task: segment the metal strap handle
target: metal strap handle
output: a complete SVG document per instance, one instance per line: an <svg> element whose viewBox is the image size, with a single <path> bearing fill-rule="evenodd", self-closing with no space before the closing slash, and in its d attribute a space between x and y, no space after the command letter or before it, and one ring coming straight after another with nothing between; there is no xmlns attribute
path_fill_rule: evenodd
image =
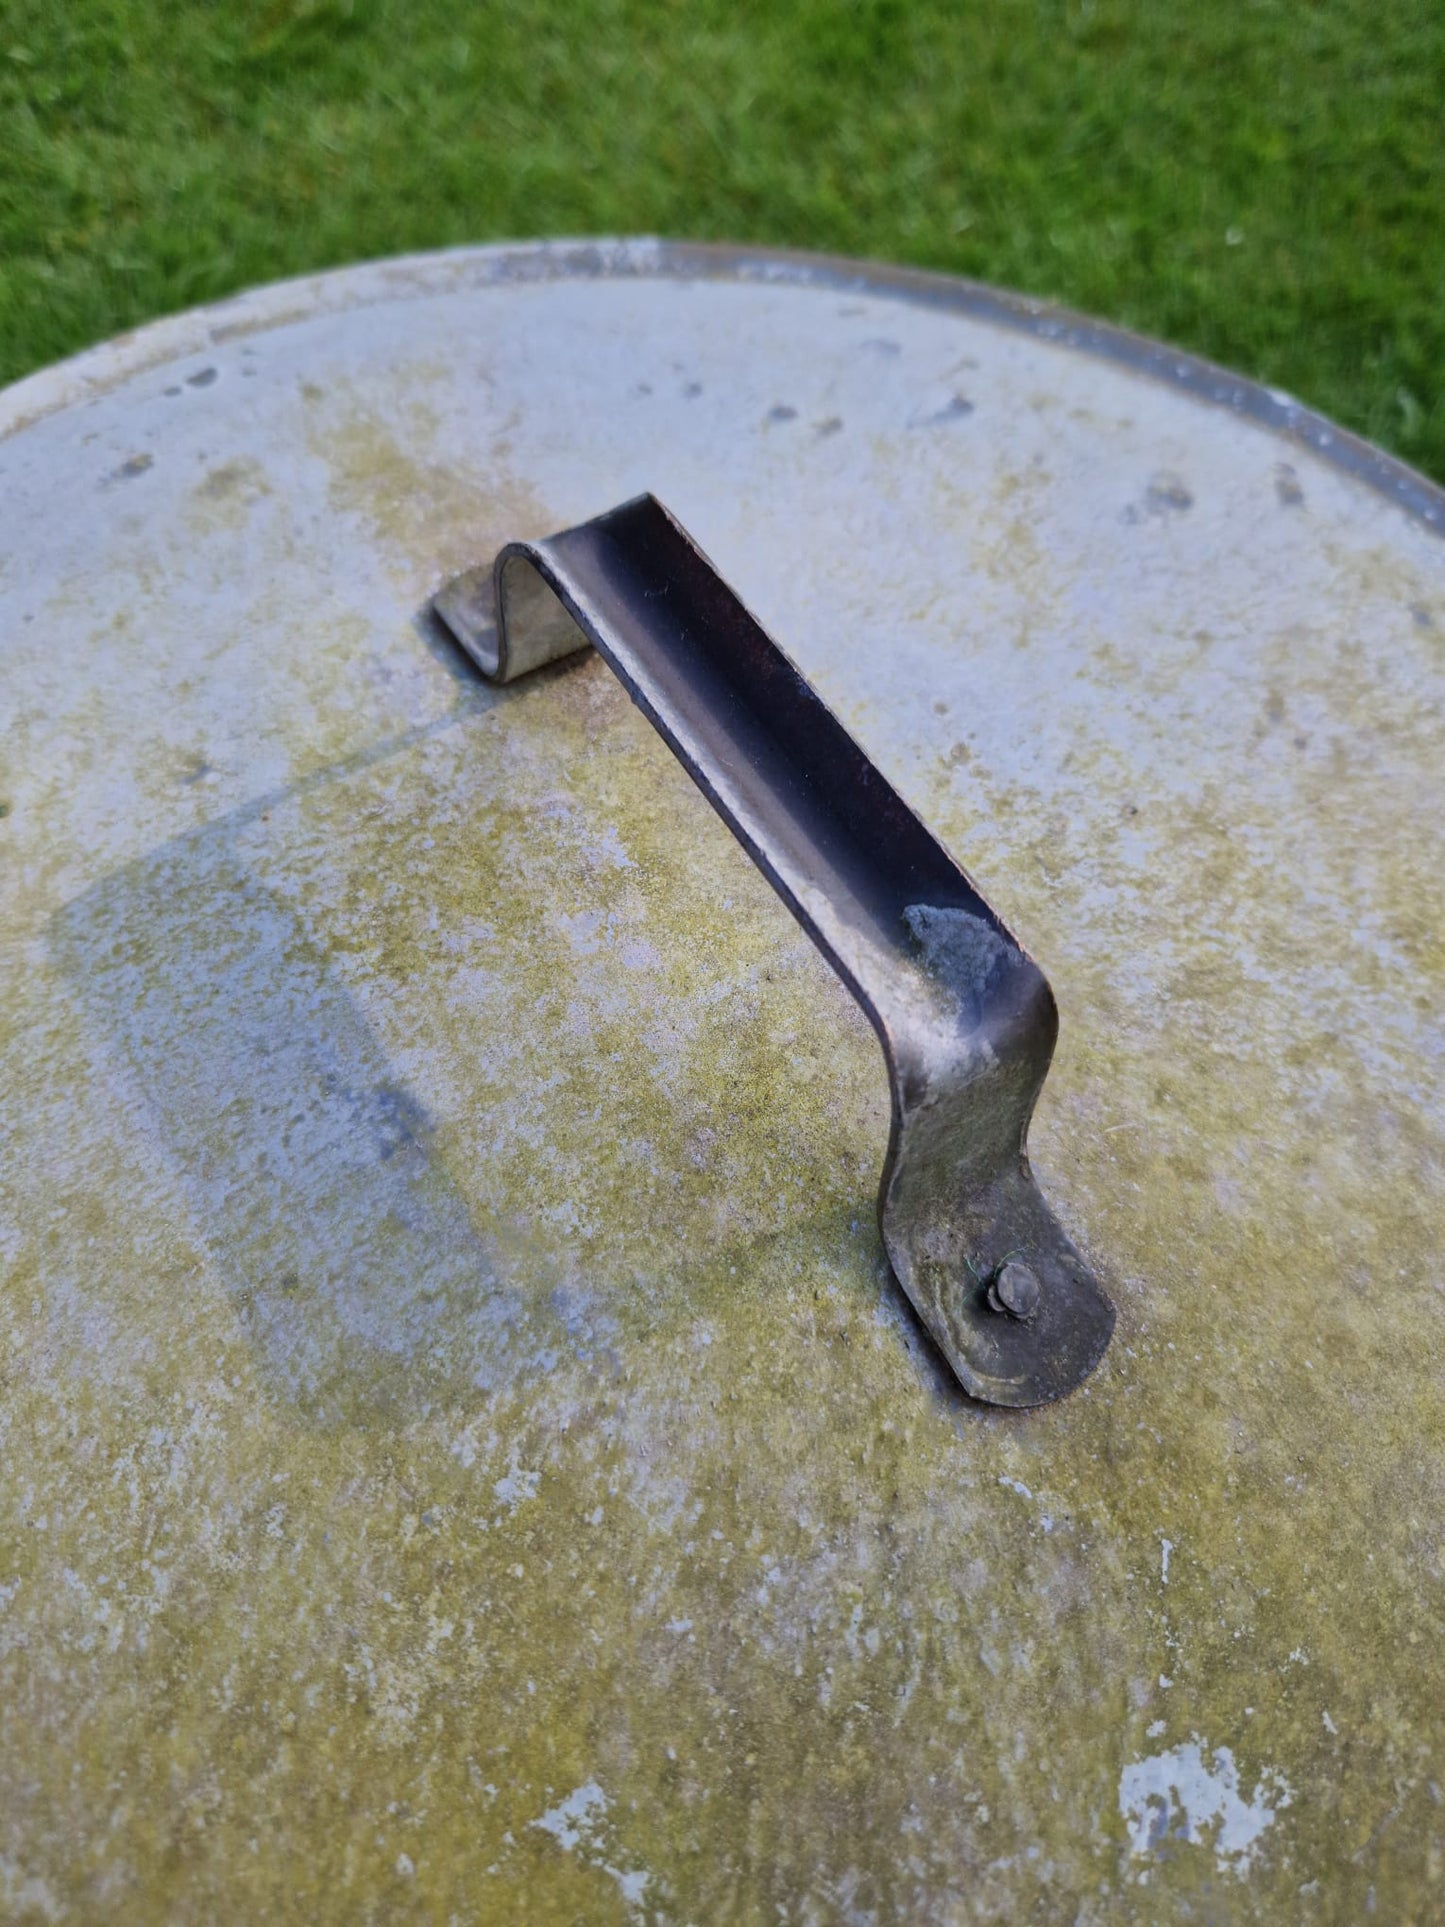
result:
<svg viewBox="0 0 1445 1927"><path fill-rule="evenodd" d="M494 561L494 623L475 575L459 577L436 597L435 610L485 675L502 683L592 643L865 1009L881 1041L892 1087L892 1127L880 1192L880 1226L893 1271L963 1387L979 1400L1023 1408L1058 1398L1080 1382L1104 1354L1115 1322L1112 1305L1045 1203L1029 1167L1024 1139L1057 1037L1057 1010L1046 979L945 849L913 813L660 502L645 495L546 540L509 543Z"/></svg>

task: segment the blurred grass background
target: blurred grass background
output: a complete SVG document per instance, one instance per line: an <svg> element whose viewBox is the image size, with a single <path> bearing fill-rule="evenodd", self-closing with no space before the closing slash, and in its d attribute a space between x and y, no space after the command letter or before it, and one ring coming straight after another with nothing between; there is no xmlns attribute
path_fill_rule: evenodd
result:
<svg viewBox="0 0 1445 1927"><path fill-rule="evenodd" d="M1044 296L1173 341L1285 388L1445 480L1445 0L987 0L511 0L0 0L0 381L160 313L280 276L391 252L500 238L634 232L797 245L947 269Z"/></svg>

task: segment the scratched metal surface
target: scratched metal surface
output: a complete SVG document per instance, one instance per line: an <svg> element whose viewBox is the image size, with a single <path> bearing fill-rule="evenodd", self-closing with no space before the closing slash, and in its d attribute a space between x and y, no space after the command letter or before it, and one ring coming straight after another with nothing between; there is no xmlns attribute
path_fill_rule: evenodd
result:
<svg viewBox="0 0 1445 1927"><path fill-rule="evenodd" d="M1438 492L1289 403L1159 350L958 285L841 265L639 244L469 253L351 271L156 325L0 396L0 930L0 1913L8 1918L1045 1919L1429 1919L1445 1908L1440 1685L1445 1417L1442 1062L1445 572ZM884 1276L872 1195L888 1125L882 1060L850 1002L596 661L499 693L473 682L418 616L439 581L514 536L542 534L646 488L666 501L1041 959L1060 998L1063 1040L1032 1137L1045 1188L1121 1309L1114 1348L1081 1395L1026 1417L965 1407Z"/></svg>

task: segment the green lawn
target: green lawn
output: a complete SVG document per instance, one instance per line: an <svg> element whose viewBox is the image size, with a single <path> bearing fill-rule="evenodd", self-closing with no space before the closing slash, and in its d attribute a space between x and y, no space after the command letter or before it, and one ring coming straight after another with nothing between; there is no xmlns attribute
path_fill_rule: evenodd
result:
<svg viewBox="0 0 1445 1927"><path fill-rule="evenodd" d="M159 313L289 273L395 251L504 237L634 231L800 245L945 268L1058 299L1193 348L1293 392L1445 479L1445 0L955 0L514 0L510 6L429 0L0 0L0 380Z"/></svg>

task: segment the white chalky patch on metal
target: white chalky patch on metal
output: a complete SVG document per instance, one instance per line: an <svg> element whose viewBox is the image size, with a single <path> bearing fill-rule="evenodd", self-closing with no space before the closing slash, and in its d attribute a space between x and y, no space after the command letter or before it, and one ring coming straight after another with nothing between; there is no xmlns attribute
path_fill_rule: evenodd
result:
<svg viewBox="0 0 1445 1927"><path fill-rule="evenodd" d="M583 1859L616 1881L630 1914L636 1917L651 1876L642 1871L625 1872L608 1862L602 1836L607 1826L606 1815L611 1802L595 1779L577 1788L558 1805L530 1824L535 1828L550 1833L564 1850L578 1852Z"/></svg>
<svg viewBox="0 0 1445 1927"><path fill-rule="evenodd" d="M1291 1790L1282 1773L1265 1767L1249 1801L1240 1794L1236 1763L1228 1746L1212 1750L1196 1737L1166 1751L1125 1765L1119 1778L1119 1810L1128 1831L1131 1851L1136 1855L1152 1854L1168 1839L1212 1847L1218 1869L1246 1876L1262 1835L1274 1821L1276 1810L1290 1805Z"/></svg>

